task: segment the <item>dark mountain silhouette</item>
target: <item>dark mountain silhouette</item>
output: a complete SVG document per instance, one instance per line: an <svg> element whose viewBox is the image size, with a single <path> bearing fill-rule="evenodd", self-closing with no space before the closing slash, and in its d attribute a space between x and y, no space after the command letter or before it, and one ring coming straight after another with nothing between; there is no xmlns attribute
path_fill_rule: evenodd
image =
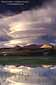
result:
<svg viewBox="0 0 56 85"><path fill-rule="evenodd" d="M18 56L36 56L41 55L39 56L44 55L56 55L56 49L53 47L56 47L50 44L44 44L38 45L32 44L30 45L29 45L22 47L17 45L17 46L9 48L0 48L0 55L7 55L5 56L10 55L15 56L13 55ZM44 45L45 45L47 46L45 47ZM42 46L43 46L43 47L42 48ZM51 47L51 48L50 49L50 47Z"/></svg>

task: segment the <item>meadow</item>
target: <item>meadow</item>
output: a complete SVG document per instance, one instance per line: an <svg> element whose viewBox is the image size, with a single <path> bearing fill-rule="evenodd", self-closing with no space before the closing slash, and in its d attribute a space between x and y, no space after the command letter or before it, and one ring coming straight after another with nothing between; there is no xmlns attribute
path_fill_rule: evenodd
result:
<svg viewBox="0 0 56 85"><path fill-rule="evenodd" d="M36 65L35 66L39 64L56 64L56 56L31 56L27 57L21 56L0 56L0 64L13 64L26 65L34 65L32 66Z"/></svg>

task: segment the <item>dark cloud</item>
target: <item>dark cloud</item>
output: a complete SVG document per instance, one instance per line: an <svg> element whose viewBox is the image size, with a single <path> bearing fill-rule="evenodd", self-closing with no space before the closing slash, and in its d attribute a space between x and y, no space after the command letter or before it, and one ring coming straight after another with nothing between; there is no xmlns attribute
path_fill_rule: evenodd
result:
<svg viewBox="0 0 56 85"><path fill-rule="evenodd" d="M3 42L8 41L12 39L12 37L9 37L8 35L6 36L0 36L0 42Z"/></svg>
<svg viewBox="0 0 56 85"><path fill-rule="evenodd" d="M56 44L56 37L52 36L44 35L46 36L41 36L37 38L37 39L32 42L38 44L47 43L52 43Z"/></svg>
<svg viewBox="0 0 56 85"><path fill-rule="evenodd" d="M36 7L38 7L38 8L43 6L44 3L49 3L53 0L26 0L29 2L23 5L9 5L6 3L2 3L0 0L0 13L5 13L6 15L6 12L11 11L13 13L21 13L23 11L32 9ZM24 0L20 0L22 1ZM8 1L8 3L9 3L9 2Z"/></svg>

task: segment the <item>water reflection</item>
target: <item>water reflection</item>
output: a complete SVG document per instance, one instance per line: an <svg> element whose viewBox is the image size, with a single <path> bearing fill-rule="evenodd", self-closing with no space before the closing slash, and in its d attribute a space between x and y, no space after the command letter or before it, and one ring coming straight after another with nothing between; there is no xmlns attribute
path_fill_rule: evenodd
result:
<svg viewBox="0 0 56 85"><path fill-rule="evenodd" d="M54 65L55 66L51 65L43 65L35 67L19 66L16 67L15 65L6 65L4 66L0 65L0 85L56 85L56 66Z"/></svg>

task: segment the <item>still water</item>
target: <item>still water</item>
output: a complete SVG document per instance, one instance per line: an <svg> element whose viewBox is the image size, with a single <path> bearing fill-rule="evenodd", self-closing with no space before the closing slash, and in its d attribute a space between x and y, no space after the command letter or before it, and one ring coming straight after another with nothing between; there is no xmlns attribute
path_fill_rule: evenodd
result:
<svg viewBox="0 0 56 85"><path fill-rule="evenodd" d="M56 85L56 65L39 65L36 67L25 66L21 65L23 66L15 65L0 65L0 85Z"/></svg>

